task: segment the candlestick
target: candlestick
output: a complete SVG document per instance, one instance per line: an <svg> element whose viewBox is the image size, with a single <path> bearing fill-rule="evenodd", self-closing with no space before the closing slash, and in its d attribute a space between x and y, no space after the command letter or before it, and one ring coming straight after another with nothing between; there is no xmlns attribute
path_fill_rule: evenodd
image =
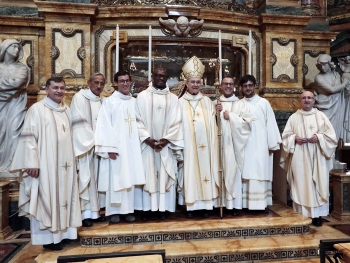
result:
<svg viewBox="0 0 350 263"><path fill-rule="evenodd" d="M148 70L148 81L151 81L151 74L152 70L151 66L152 54L152 28L153 27L149 26L149 53Z"/></svg>
<svg viewBox="0 0 350 263"><path fill-rule="evenodd" d="M115 71L118 72L119 70L119 25L117 25L116 28L116 64Z"/></svg>
<svg viewBox="0 0 350 263"><path fill-rule="evenodd" d="M248 61L249 59L248 64L248 70L250 71L248 71L251 76L252 72L252 33L250 29L249 31L249 44Z"/></svg>
<svg viewBox="0 0 350 263"><path fill-rule="evenodd" d="M221 54L222 50L221 37L221 30L219 30L219 59L220 63L219 78L219 83L221 83L222 79L222 52Z"/></svg>

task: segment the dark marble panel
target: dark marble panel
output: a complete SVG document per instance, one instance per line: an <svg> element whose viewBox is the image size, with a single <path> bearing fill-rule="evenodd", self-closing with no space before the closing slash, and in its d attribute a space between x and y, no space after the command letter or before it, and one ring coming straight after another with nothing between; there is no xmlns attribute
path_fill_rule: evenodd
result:
<svg viewBox="0 0 350 263"><path fill-rule="evenodd" d="M301 7L285 7L279 6L268 5L264 6L261 6L258 11L259 14L264 13L270 14L293 15L303 15L301 9Z"/></svg>
<svg viewBox="0 0 350 263"><path fill-rule="evenodd" d="M277 124L280 132L282 133L287 122L289 117L295 112L293 111L274 111Z"/></svg>
<svg viewBox="0 0 350 263"><path fill-rule="evenodd" d="M19 16L23 16L38 17L38 10L37 8L25 7L6 6L5 6L0 6L0 15Z"/></svg>
<svg viewBox="0 0 350 263"><path fill-rule="evenodd" d="M322 21L313 21L311 20L308 25L304 28L304 30L321 31L329 31L329 24L328 20Z"/></svg>

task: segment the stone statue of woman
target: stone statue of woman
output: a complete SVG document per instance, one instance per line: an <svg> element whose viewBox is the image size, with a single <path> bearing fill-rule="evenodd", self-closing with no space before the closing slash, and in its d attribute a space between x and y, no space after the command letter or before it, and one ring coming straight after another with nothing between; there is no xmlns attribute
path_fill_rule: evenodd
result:
<svg viewBox="0 0 350 263"><path fill-rule="evenodd" d="M344 94L344 89L350 85L349 80L347 79L342 79L340 75L335 70L335 66L333 62L331 62L331 58L328 54L324 54L319 56L316 66L320 72L315 78L315 98L316 102L314 106L323 112L328 118L332 124L336 133L338 139L343 137L343 130L345 105Z"/></svg>
<svg viewBox="0 0 350 263"><path fill-rule="evenodd" d="M14 39L5 39L0 46L0 177L8 177L12 175L8 173L11 163L18 141L21 132L26 110L27 97L26 88L29 82L29 68L20 62L19 61L23 56L24 52L21 43Z"/></svg>

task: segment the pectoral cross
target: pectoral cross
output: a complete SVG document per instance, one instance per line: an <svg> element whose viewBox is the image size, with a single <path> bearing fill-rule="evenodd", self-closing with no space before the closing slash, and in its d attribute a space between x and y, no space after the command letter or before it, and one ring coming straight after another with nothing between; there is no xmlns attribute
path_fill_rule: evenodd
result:
<svg viewBox="0 0 350 263"><path fill-rule="evenodd" d="M131 138L132 128L132 121L133 121L137 120L135 118L131 118L130 114L129 113L127 109L127 114L128 118L124 119L126 123L127 122L128 122L129 128L129 138Z"/></svg>
<svg viewBox="0 0 350 263"><path fill-rule="evenodd" d="M71 167L67 162L67 160L64 166L60 166L63 167L65 170L66 172L70 166Z"/></svg>
<svg viewBox="0 0 350 263"><path fill-rule="evenodd" d="M67 201L62 207L66 209L67 209L68 205Z"/></svg>

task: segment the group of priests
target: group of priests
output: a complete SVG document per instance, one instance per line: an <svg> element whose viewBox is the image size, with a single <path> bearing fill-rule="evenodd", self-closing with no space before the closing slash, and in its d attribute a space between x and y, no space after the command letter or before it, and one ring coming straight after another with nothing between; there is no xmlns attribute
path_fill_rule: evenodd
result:
<svg viewBox="0 0 350 263"><path fill-rule="evenodd" d="M80 90L73 98L69 108L63 101L66 86L63 78L49 78L46 83L46 97L32 106L28 111L11 169L19 174L20 188L19 208L21 216L30 216L32 243L53 250L61 250L69 240L77 238L77 227L91 227L94 221L105 221L105 217L100 217L100 209L105 207L105 215L110 217L110 223L115 224L123 220L135 222L134 210L141 210L141 220L147 221L154 211L163 221L169 212L175 212L177 203L186 206L188 219L198 216L207 218L214 207L223 206L237 216L242 208L265 211L272 202L272 185L273 151L278 150L282 142L273 111L267 100L255 94L256 80L251 74L241 77L240 85L244 98L240 100L234 95L234 80L226 76L221 82L222 97L214 102L200 92L201 80L204 73L204 64L196 57L191 57L182 68L187 84L179 99L167 86L167 71L162 68L154 69L149 87L138 95L136 99L130 94L131 76L127 71L119 71L114 76L114 86L116 90L110 97L102 99L100 95L105 85L105 76L101 73L92 74L88 81L89 88ZM327 133L326 139L319 138L331 129L324 125L324 115L316 116L317 122L308 112L307 117L314 129L307 129L309 140L301 141L299 136L292 135L303 130L303 121L299 121L299 131L293 133L293 126L288 125L288 133L283 134L283 148L287 153L282 161L293 160L293 153L300 145L303 155L310 155L310 143L314 146L310 161L314 162L316 156L327 152L327 161L331 158L333 137ZM306 195L302 189L293 192L293 200L298 202L299 211L303 213L312 206L313 211L326 203L318 201L320 183L323 197L325 189L320 176L316 179L312 169ZM288 170L291 186L302 187L305 174L299 180L293 170L297 165L291 161ZM220 183L219 150L222 156L223 184ZM301 99L313 108L309 93ZM221 121L221 149L219 149L218 125ZM315 195L313 202L303 203L310 195ZM321 161L320 170L326 161Z"/></svg>

